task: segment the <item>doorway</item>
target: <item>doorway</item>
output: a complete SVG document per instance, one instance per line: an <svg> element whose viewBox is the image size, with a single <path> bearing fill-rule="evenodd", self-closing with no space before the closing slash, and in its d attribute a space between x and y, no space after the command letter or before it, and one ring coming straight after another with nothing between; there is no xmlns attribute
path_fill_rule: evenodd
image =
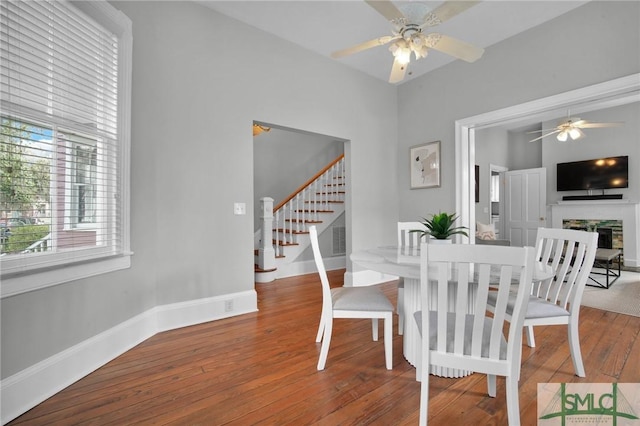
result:
<svg viewBox="0 0 640 426"><path fill-rule="evenodd" d="M508 168L500 165L489 164L489 174L488 179L489 185L489 198L488 202L489 216L489 223L494 225L494 227L496 234L496 239L501 239L500 235L505 235L504 231L502 218L504 218L504 195L502 189L503 185L503 181L500 174L509 170Z"/></svg>
<svg viewBox="0 0 640 426"><path fill-rule="evenodd" d="M476 130L507 124L541 122L553 119L564 115L568 108L574 113L586 112L640 101L640 74L634 74L629 76L617 79L514 106L458 120L455 123L456 202L456 211L460 215L461 225L469 228L471 235L475 234L476 215L475 210L475 160Z"/></svg>

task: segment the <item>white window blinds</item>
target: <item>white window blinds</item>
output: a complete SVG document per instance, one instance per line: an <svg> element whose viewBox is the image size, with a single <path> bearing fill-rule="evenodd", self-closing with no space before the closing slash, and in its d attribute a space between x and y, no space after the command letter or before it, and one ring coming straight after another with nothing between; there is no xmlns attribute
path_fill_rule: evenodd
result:
<svg viewBox="0 0 640 426"><path fill-rule="evenodd" d="M0 189L0 260L4 275L121 255L128 251L124 192L128 193L128 174L125 170L128 152L129 77L131 60L122 54L130 52L130 21L105 2L21 1L4 1L0 3L1 78Z"/></svg>

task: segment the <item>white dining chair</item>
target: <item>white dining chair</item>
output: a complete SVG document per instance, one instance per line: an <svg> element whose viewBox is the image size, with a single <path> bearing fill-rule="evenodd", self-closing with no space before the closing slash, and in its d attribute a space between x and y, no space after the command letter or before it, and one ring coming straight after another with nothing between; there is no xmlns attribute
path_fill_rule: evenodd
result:
<svg viewBox="0 0 640 426"><path fill-rule="evenodd" d="M508 421L511 426L520 424L518 384L520 373L522 326L531 287L532 268L534 261L534 248L528 247L484 246L464 244L438 245L422 243L420 264L421 300L422 309L414 314L421 336L421 358L420 367L421 383L420 406L420 425L426 425L428 417L429 370L433 366L461 369L487 374L488 394L493 398L496 394L496 374L506 378L506 394ZM511 324L507 320L507 304L509 300L511 283L514 278L518 280L516 302L512 307ZM487 315L489 293L495 293L497 301L492 318ZM492 289L496 275L491 270L499 270L499 285ZM436 292L431 291L429 286L437 286ZM436 294L434 300L430 300L430 294ZM476 274L471 273L472 264Z"/></svg>
<svg viewBox="0 0 640 426"><path fill-rule="evenodd" d="M541 282L534 282L524 322L528 345L535 348L535 341L533 327L537 325L567 325L569 346L576 375L580 377L586 376L581 354L578 328L579 322L579 314L583 292L593 265L597 248L598 233L567 229L549 228L538 228L536 239L536 260L544 265L550 266L553 272L553 279Z"/></svg>
<svg viewBox="0 0 640 426"><path fill-rule="evenodd" d="M318 331L316 337L316 342L322 342L320 354L317 366L317 370L323 370L326 364L332 333L334 318L367 318L372 320L372 332L374 341L378 341L378 319L384 319L384 348L386 369L392 369L392 336L393 306L389 300L378 287L344 287L331 288L319 247L317 230L316 226L309 226L309 232L314 258L321 282L323 299L321 316Z"/></svg>
<svg viewBox="0 0 640 426"><path fill-rule="evenodd" d="M419 233L409 232L413 230L424 229L424 225L420 222L397 222L397 243L399 247L418 247L421 240ZM404 278L400 276L398 281L397 302L398 326L398 334L403 336L404 330L404 322L405 318L404 307Z"/></svg>

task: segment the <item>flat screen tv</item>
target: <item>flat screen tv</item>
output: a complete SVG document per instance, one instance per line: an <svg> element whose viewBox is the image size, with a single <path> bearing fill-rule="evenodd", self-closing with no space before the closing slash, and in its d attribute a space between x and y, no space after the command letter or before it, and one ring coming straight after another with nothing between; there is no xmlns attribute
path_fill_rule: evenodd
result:
<svg viewBox="0 0 640 426"><path fill-rule="evenodd" d="M628 156L619 156L589 160L563 163L557 163L557 191L570 191L600 189L628 188Z"/></svg>

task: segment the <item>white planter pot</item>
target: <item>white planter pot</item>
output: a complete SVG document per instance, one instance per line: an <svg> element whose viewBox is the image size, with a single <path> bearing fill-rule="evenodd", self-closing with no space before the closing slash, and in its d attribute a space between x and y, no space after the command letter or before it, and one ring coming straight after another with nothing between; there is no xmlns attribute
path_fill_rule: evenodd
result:
<svg viewBox="0 0 640 426"><path fill-rule="evenodd" d="M429 243L430 244L452 244L452 240L450 239L440 239L430 238Z"/></svg>

